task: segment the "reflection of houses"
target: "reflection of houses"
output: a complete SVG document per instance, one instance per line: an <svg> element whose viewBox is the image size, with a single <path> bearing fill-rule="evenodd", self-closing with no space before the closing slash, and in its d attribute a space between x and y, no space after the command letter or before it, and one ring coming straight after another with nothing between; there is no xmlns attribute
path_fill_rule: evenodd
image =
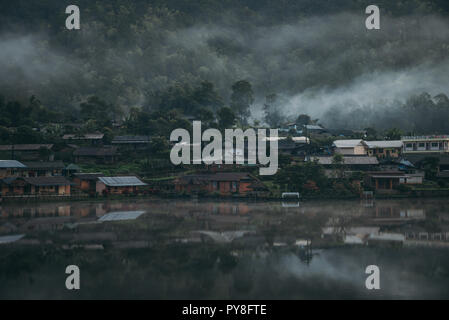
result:
<svg viewBox="0 0 449 320"><path fill-rule="evenodd" d="M71 195L71 187L72 183L63 177L61 176L55 176L53 177L41 177L7 178L1 180L1 186L2 196L11 196L34 195Z"/></svg>
<svg viewBox="0 0 449 320"><path fill-rule="evenodd" d="M0 155L4 158L18 158L22 160L53 160L53 144L16 144L12 145L0 145Z"/></svg>
<svg viewBox="0 0 449 320"><path fill-rule="evenodd" d="M333 142L333 145L334 153L336 153L344 155L366 155L367 153L367 149L366 145L363 141L362 139L350 139L348 140L337 140Z"/></svg>
<svg viewBox="0 0 449 320"><path fill-rule="evenodd" d="M248 234L252 234L256 233L253 231L241 230L237 230L235 231L225 231L221 232L213 231L197 231L193 233L195 233L207 237L216 243L230 243L239 238L241 238Z"/></svg>
<svg viewBox="0 0 449 320"><path fill-rule="evenodd" d="M368 151L368 155L377 157L379 159L398 158L401 154L403 145L402 141L365 141Z"/></svg>
<svg viewBox="0 0 449 320"><path fill-rule="evenodd" d="M115 163L117 156L117 147L111 146L105 146L103 147L81 147L74 151L73 155L76 162L87 162L108 163Z"/></svg>
<svg viewBox="0 0 449 320"><path fill-rule="evenodd" d="M216 192L222 195L239 194L243 195L250 194L256 194L261 192L265 192L268 190L262 182L248 173L244 173L238 172L234 173L228 172L221 172L223 173L207 174L200 174L188 175L181 177L175 181L175 189L177 192L196 193L212 193Z"/></svg>
<svg viewBox="0 0 449 320"><path fill-rule="evenodd" d="M101 190L101 193L106 194L137 194L141 186L146 186L147 184L143 182L134 176L122 176L118 177L98 177L99 185L98 190Z"/></svg>

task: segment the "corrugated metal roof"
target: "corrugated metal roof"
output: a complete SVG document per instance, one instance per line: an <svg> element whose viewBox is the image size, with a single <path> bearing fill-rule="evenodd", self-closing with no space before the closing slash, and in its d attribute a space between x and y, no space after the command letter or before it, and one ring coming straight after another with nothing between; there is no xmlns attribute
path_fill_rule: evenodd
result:
<svg viewBox="0 0 449 320"><path fill-rule="evenodd" d="M26 168L26 166L22 163L18 161L14 160L0 160L0 168Z"/></svg>
<svg viewBox="0 0 449 320"><path fill-rule="evenodd" d="M36 151L40 149L49 149L53 148L53 144L15 144L13 145L0 145L0 151L10 151L14 148L15 151Z"/></svg>
<svg viewBox="0 0 449 320"><path fill-rule="evenodd" d="M334 146L338 148L353 148L357 146L362 144L362 139L350 139L348 140L335 140L333 143Z"/></svg>
<svg viewBox="0 0 449 320"><path fill-rule="evenodd" d="M47 161L36 161L32 162L23 162L23 163L27 168L34 169L63 169L65 166L63 162L61 161L51 161L53 162Z"/></svg>
<svg viewBox="0 0 449 320"><path fill-rule="evenodd" d="M376 148L402 148L403 144L403 142L399 140L395 140L393 141L365 141L365 142L369 149Z"/></svg>
<svg viewBox="0 0 449 320"><path fill-rule="evenodd" d="M119 177L99 177L99 180L108 186L118 187L119 186L141 186L148 185L137 178L138 177L132 176L121 176Z"/></svg>
<svg viewBox="0 0 449 320"><path fill-rule="evenodd" d="M376 157L362 156L345 156L347 157L343 157L343 163L346 165L378 165L379 163L378 159ZM333 165L333 157L332 157L326 156L328 157L315 157L311 158L312 161L317 160L319 164L324 165Z"/></svg>
<svg viewBox="0 0 449 320"><path fill-rule="evenodd" d="M56 186L73 185L73 183L68 180L64 177L60 176L52 176L48 177L32 177L20 178L22 179L28 183L37 186Z"/></svg>

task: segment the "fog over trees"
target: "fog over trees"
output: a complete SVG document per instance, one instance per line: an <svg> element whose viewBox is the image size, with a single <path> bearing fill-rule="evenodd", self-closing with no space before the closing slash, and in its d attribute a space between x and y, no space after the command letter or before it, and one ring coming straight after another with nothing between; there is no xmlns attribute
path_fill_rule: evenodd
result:
<svg viewBox="0 0 449 320"><path fill-rule="evenodd" d="M78 114L84 106L95 103L91 96L98 96L104 106L119 107L125 118L134 107L147 112L175 109L186 115L203 115L207 119L207 109L215 116L220 109L223 115L232 113L242 123L258 121L274 125L305 114L331 128L359 128L373 127L384 129L395 127L406 132L449 132L448 118L449 70L449 3L443 0L377 1L381 14L381 30L365 30L365 8L371 2L359 0L325 1L302 0L292 1L247 0L205 1L173 0L147 0L76 1L81 11L81 31L65 30L65 4L55 0L36 1L18 0L0 3L0 93L7 101L20 100L27 106L30 96L36 96L43 105L58 112ZM115 109L107 112L109 118L120 110Z"/></svg>

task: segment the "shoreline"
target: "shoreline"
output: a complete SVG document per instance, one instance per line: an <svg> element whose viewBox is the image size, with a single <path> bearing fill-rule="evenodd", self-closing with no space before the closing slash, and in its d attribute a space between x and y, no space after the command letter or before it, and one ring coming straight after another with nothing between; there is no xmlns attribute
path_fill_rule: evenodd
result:
<svg viewBox="0 0 449 320"><path fill-rule="evenodd" d="M231 196L201 195L184 195L164 194L154 195L132 196L121 196L99 197L80 196L48 197L32 197L0 198L0 205L5 204L22 204L62 202L67 203L74 202L94 202L117 201L164 200L173 199L199 201L200 200L205 200L241 202L279 202L292 203L310 201L339 201L358 200L363 201L413 199L439 199L449 197L449 191L445 190L437 191L433 190L429 192L422 191L403 194L378 194L368 200L358 195L338 196L325 195L311 196L304 196L297 199L292 198L270 197Z"/></svg>

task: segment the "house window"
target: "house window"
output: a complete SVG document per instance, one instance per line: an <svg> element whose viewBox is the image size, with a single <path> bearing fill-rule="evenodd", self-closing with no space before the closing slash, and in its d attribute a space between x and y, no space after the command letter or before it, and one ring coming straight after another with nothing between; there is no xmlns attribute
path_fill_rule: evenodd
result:
<svg viewBox="0 0 449 320"><path fill-rule="evenodd" d="M212 186L213 184L213 189L216 190L218 189L218 185L217 181L213 181Z"/></svg>
<svg viewBox="0 0 449 320"><path fill-rule="evenodd" d="M406 146L407 149L412 149L413 148L413 144L411 143L407 143Z"/></svg>
<svg viewBox="0 0 449 320"><path fill-rule="evenodd" d="M233 181L235 182L232 182L232 190L235 191L237 190L237 182Z"/></svg>

